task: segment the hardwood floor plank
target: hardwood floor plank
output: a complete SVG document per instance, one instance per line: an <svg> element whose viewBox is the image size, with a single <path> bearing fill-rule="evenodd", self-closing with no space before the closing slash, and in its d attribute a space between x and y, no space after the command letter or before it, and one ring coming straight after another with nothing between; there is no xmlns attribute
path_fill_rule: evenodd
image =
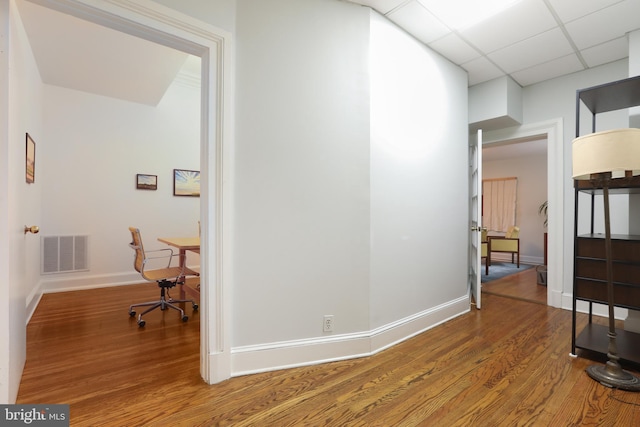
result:
<svg viewBox="0 0 640 427"><path fill-rule="evenodd" d="M503 278L482 284L481 288L483 293L509 297L517 299L521 299L526 301L535 302L545 305L547 304L547 286L537 285L537 275L535 267L523 271Z"/></svg>
<svg viewBox="0 0 640 427"><path fill-rule="evenodd" d="M460 316L393 347L369 357L239 377L214 385L206 385L199 375L199 315L186 308L191 318L183 324L176 313L156 311L147 316L147 325L142 331L126 312L130 303L155 299L159 291L151 284L44 295L28 327L27 359L17 403L67 403L71 405L71 426L302 426L403 426L432 425L461 426L640 425L640 394L609 389L590 379L584 371L593 361L570 357L571 312L507 297L485 294L482 308ZM586 325L586 315L578 315L579 327Z"/></svg>

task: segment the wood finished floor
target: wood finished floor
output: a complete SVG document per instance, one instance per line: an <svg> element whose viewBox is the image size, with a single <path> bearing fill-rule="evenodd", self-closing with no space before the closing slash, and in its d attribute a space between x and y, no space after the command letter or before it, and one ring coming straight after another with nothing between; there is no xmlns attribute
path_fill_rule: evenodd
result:
<svg viewBox="0 0 640 427"><path fill-rule="evenodd" d="M483 294L490 294L509 297L538 303L547 305L547 286L537 285L537 274L534 266L533 267L491 282L483 283L481 287Z"/></svg>
<svg viewBox="0 0 640 427"><path fill-rule="evenodd" d="M197 313L186 323L179 321L177 313L157 311L147 317L147 327L141 331L127 313L129 303L155 299L158 290L149 284L44 295L28 327L27 359L17 403L70 403L71 426L448 426L640 426L640 394L610 389L588 378L584 368L595 362L570 356L571 312L529 302L490 294L484 295L482 309L469 312L371 357L233 378L218 385L206 385L199 376L199 317ZM580 327L586 323L586 316L579 316Z"/></svg>

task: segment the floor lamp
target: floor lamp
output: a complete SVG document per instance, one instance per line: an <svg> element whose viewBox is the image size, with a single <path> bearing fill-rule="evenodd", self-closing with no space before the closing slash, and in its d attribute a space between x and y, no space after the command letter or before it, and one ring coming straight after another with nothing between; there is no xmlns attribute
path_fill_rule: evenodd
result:
<svg viewBox="0 0 640 427"><path fill-rule="evenodd" d="M590 134L577 138L573 142L573 179L589 179L603 190L605 238L605 251L609 329L608 334L609 339L607 356L608 360L604 366L594 365L588 367L587 372L590 377L606 386L631 391L640 391L640 379L621 368L617 349L614 310L614 295L612 251L610 225L609 187L612 177L618 175L629 177L640 173L640 129L619 129Z"/></svg>

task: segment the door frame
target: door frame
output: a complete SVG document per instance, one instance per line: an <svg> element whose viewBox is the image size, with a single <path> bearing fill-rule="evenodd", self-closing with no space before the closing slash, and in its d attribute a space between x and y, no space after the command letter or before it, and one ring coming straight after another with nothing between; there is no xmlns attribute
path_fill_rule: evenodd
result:
<svg viewBox="0 0 640 427"><path fill-rule="evenodd" d="M565 185L564 168L563 118L492 131L483 132L483 147L493 144L512 140L527 139L534 137L547 137L547 198L549 202L548 215L548 259L547 282L547 304L554 307L562 308L562 300L564 277L572 272L566 272L565 236L564 229L572 230L572 227L564 227L565 210L564 203Z"/></svg>
<svg viewBox="0 0 640 427"><path fill-rule="evenodd" d="M27 0L33 3L100 25L201 57L201 129L200 134L201 190L200 216L202 221L201 240L201 297L200 370L202 378L209 384L220 382L231 377L230 297L229 280L232 262L229 239L231 224L232 157L233 123L231 104L232 96L232 49L231 34L225 31L174 10L146 0Z"/></svg>
<svg viewBox="0 0 640 427"><path fill-rule="evenodd" d="M10 51L8 32L10 24L10 7L9 2L0 2L0 49L3 53L0 57L0 130L0 183L0 235L4 236L0 240L0 291L3 296L0 300L0 340L3 344L0 348L0 403L14 403L18 388L15 384L20 381L20 373L11 372L14 366L15 354L19 352L16 348L16 343L12 341L17 339L12 329L20 326L12 325L11 307L10 278L10 244L8 236L12 234L10 223L12 215L8 201L10 176L9 155L9 57L6 53Z"/></svg>

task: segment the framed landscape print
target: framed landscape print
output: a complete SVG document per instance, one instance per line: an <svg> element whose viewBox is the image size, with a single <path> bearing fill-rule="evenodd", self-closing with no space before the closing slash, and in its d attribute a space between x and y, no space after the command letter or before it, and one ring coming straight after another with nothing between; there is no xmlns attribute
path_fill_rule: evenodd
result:
<svg viewBox="0 0 640 427"><path fill-rule="evenodd" d="M27 132L26 137L26 183L35 183L35 142Z"/></svg>
<svg viewBox="0 0 640 427"><path fill-rule="evenodd" d="M178 169L174 169L174 196L183 196L200 197L200 171Z"/></svg>
<svg viewBox="0 0 640 427"><path fill-rule="evenodd" d="M137 174L136 177L136 188L146 190L157 190L157 175Z"/></svg>

